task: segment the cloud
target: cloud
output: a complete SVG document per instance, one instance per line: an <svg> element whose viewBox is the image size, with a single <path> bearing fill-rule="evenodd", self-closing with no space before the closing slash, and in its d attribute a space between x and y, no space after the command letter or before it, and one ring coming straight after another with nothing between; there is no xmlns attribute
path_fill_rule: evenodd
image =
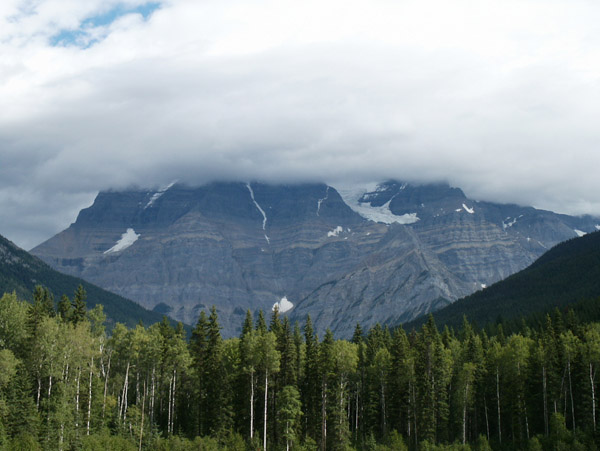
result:
<svg viewBox="0 0 600 451"><path fill-rule="evenodd" d="M191 0L145 1L6 0L0 7L0 163L0 210L0 232L28 249L73 222L79 209L88 205L98 190L138 185L157 186L176 178L193 184L216 179L283 181L322 180L368 181L395 178L422 181L444 180L461 187L473 198L530 204L573 214L600 212L597 146L600 136L595 120L600 114L600 32L597 27L600 6L588 1L484 0L480 2L406 1L285 1Z"/></svg>

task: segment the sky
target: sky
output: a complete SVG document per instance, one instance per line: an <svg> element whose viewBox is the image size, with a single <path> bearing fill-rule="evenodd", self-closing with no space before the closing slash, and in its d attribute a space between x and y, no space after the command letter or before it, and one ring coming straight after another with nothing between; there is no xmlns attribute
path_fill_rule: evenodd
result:
<svg viewBox="0 0 600 451"><path fill-rule="evenodd" d="M90 205L99 190L163 186L176 179L194 186L214 180L256 180L275 183L311 182L367 182L397 179L415 182L443 181L462 188L472 199L519 203L571 214L600 214L600 26L600 2L591 0L191 0L1 0L0 5L0 233L27 250L74 223L79 210Z"/></svg>

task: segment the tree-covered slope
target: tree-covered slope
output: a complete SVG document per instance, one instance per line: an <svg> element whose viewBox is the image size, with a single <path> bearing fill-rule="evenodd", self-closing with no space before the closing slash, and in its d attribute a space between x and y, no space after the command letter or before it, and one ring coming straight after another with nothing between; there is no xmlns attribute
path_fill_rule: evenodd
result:
<svg viewBox="0 0 600 451"><path fill-rule="evenodd" d="M64 294L71 297L78 286L82 284L87 293L87 304L89 309L98 304L103 304L109 323L122 322L132 327L141 320L145 324L151 324L161 320L162 315L145 309L132 301L102 289L81 279L59 273L43 262L15 245L4 237L0 236L0 293L11 292L16 292L19 297L30 300L34 287L39 284L47 288L58 298Z"/></svg>
<svg viewBox="0 0 600 451"><path fill-rule="evenodd" d="M434 313L435 319L438 325L449 325L456 326L460 324L464 315L481 326L501 318L507 320L526 316L585 300L592 300L600 297L600 232L594 232L579 238L571 239L552 248L527 268L487 288L462 299ZM423 317L405 326L417 326L426 322Z"/></svg>

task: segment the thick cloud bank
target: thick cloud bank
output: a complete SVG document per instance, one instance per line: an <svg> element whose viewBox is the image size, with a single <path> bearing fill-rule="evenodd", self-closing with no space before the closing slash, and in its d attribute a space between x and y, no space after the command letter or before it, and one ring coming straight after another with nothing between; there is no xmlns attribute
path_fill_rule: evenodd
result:
<svg viewBox="0 0 600 451"><path fill-rule="evenodd" d="M161 186L174 179L194 184L216 179L283 181L368 181L394 178L421 181L444 180L463 188L471 197L528 204L569 213L600 213L599 142L600 92L600 4L582 0L389 1L385 0L303 1L171 0L159 2L100 0L3 0L0 11L0 233L28 249L68 225L99 190L133 185Z"/></svg>

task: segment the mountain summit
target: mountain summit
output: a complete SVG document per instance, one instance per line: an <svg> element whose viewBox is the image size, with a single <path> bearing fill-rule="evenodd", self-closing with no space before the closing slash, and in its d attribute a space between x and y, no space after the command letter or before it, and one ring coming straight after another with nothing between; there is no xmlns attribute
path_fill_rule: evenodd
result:
<svg viewBox="0 0 600 451"><path fill-rule="evenodd" d="M293 319L303 320L309 313L319 332L329 327L339 336L350 336L357 321L366 327L377 323L398 323L441 307L523 269L556 243L597 229L598 219L572 217L515 205L503 205L471 200L459 189L443 184L419 186L393 181L367 186L334 186L323 184L273 185L258 183L214 183L196 188L174 183L161 189L100 192L92 206L81 211L74 225L33 249L33 253L58 270L81 277L175 319L193 324L201 311L216 305L226 336L237 334L247 310L271 310L275 305Z"/></svg>

